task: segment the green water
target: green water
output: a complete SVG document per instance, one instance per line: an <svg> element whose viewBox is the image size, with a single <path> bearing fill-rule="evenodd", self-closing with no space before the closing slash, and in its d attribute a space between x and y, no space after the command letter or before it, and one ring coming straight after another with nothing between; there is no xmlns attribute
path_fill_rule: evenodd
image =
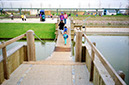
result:
<svg viewBox="0 0 129 85"><path fill-rule="evenodd" d="M129 85L129 36L107 36L95 35L92 35L88 36L88 37L91 42L96 42L96 46L99 50L104 56L107 60L113 67L116 71L122 70L125 74L126 75L125 77L125 81L127 84L128 85Z"/></svg>
<svg viewBox="0 0 129 85"><path fill-rule="evenodd" d="M36 55L36 60L44 60L49 57L52 53L55 47L55 42L51 41L46 41L45 45L42 45L40 41L35 41L35 45ZM15 47L19 44L24 43L26 43L26 41L18 41L20 42L15 42L7 46L7 50L9 50ZM0 48L0 56L2 52L2 51ZM1 56L0 59L1 60L2 60Z"/></svg>
<svg viewBox="0 0 129 85"><path fill-rule="evenodd" d="M113 67L116 71L122 70L125 74L126 75L125 80L127 84L128 85L129 85L129 36L109 36L105 35L107 36L101 35L103 36L99 35L92 35L88 36L88 37L91 42L96 42L96 46L99 50L104 56ZM55 46L55 42L49 42L49 41L44 45L43 45L38 41L35 42L36 52L36 59L39 60L43 60L47 58L51 55L53 51ZM8 46L7 45L7 50L8 50L21 43L27 43L24 41L19 41L21 42L16 42ZM1 53L1 48L0 50L0 55Z"/></svg>

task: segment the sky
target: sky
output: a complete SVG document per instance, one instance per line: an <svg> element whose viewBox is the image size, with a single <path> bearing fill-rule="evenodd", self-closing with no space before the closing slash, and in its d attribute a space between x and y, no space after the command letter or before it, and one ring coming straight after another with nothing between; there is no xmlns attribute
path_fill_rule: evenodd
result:
<svg viewBox="0 0 129 85"><path fill-rule="evenodd" d="M129 4L129 0L0 0L0 7L3 8L1 7L8 8L126 8Z"/></svg>

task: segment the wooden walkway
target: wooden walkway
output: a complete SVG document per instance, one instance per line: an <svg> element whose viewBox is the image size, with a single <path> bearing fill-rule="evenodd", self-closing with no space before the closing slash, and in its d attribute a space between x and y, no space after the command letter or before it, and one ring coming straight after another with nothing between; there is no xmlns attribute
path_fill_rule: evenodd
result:
<svg viewBox="0 0 129 85"><path fill-rule="evenodd" d="M59 34L56 45L55 49L51 56L48 59L40 61L32 62L34 61L29 62L25 62L16 69L11 75L9 80L5 80L2 85L91 85L93 84L89 82L89 73L85 64L85 63L74 62L72 59L71 54L71 45L70 32L70 28L69 26L70 22L68 18L67 25L69 30L68 31L69 38L68 39L67 45L64 45L64 42L62 34Z"/></svg>

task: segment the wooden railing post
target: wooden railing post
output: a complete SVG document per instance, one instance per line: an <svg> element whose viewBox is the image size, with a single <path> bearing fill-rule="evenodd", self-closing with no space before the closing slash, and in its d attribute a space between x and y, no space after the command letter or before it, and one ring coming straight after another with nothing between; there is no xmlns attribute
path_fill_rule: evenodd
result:
<svg viewBox="0 0 129 85"><path fill-rule="evenodd" d="M58 29L58 23L54 23L56 24L56 29Z"/></svg>
<svg viewBox="0 0 129 85"><path fill-rule="evenodd" d="M72 27L73 31L74 30L75 22L74 20Z"/></svg>
<svg viewBox="0 0 129 85"><path fill-rule="evenodd" d="M125 80L125 75L123 71L119 71L117 72L120 77L124 80Z"/></svg>
<svg viewBox="0 0 129 85"><path fill-rule="evenodd" d="M73 23L73 18L71 18L71 23Z"/></svg>
<svg viewBox="0 0 129 85"><path fill-rule="evenodd" d="M94 71L94 62L93 64L94 61L95 53L91 47L91 64L90 77L90 81L93 81L93 76L94 74L93 75ZM96 46L96 43L94 42L93 41L93 45Z"/></svg>
<svg viewBox="0 0 129 85"><path fill-rule="evenodd" d="M57 23L61 22L60 21L59 15L57 18Z"/></svg>
<svg viewBox="0 0 129 85"><path fill-rule="evenodd" d="M35 61L36 60L35 53L35 47L34 38L34 34L33 30L28 30L26 34L27 38L27 49L28 61Z"/></svg>
<svg viewBox="0 0 129 85"><path fill-rule="evenodd" d="M4 75L5 79L9 79L9 71L7 63L8 63L7 60L7 58L6 47L3 47L2 49L3 59L3 63L4 71ZM3 44L5 43L3 42L2 42Z"/></svg>
<svg viewBox="0 0 129 85"><path fill-rule="evenodd" d="M86 46L83 45L82 48L82 55L81 62L86 62Z"/></svg>
<svg viewBox="0 0 129 85"><path fill-rule="evenodd" d="M76 38L75 51L75 61L77 62L81 62L81 58L82 48L82 32L81 31L77 31L76 34Z"/></svg>

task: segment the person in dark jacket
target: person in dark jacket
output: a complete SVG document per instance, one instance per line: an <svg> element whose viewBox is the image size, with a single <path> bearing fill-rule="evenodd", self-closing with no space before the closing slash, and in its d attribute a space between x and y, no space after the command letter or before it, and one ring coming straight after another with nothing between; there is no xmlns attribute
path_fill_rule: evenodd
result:
<svg viewBox="0 0 129 85"><path fill-rule="evenodd" d="M59 26L59 28L61 32L62 35L63 33L63 31L65 23L63 23L63 20L61 20L58 26Z"/></svg>

